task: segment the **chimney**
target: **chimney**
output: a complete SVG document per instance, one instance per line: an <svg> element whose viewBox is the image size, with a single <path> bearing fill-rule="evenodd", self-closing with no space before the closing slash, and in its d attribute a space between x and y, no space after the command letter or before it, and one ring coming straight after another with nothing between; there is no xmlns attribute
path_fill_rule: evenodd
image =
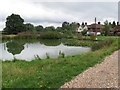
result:
<svg viewBox="0 0 120 90"><path fill-rule="evenodd" d="M98 24L101 24L101 22L98 22Z"/></svg>
<svg viewBox="0 0 120 90"><path fill-rule="evenodd" d="M85 22L85 25L87 25L87 22Z"/></svg>
<svg viewBox="0 0 120 90"><path fill-rule="evenodd" d="M117 22L117 25L119 25L119 22Z"/></svg>
<svg viewBox="0 0 120 90"><path fill-rule="evenodd" d="M96 25L96 21L97 21L95 16L95 23Z"/></svg>

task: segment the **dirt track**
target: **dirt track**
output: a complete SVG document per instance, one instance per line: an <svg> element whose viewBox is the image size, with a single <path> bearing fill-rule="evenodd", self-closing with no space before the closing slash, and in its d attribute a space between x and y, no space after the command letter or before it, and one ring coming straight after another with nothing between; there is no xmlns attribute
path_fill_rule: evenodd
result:
<svg viewBox="0 0 120 90"><path fill-rule="evenodd" d="M115 52L111 55L106 57L104 61L100 64L98 64L93 67L91 67L82 73L77 76L72 80L71 81L66 83L62 86L59 88L118 88L118 52L120 52L120 50Z"/></svg>

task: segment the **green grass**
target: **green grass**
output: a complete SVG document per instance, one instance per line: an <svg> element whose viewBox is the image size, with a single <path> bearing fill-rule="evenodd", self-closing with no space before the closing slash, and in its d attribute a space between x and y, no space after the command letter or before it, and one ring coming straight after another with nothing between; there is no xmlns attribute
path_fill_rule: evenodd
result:
<svg viewBox="0 0 120 90"><path fill-rule="evenodd" d="M97 36L96 38L99 40L112 39L118 39L120 37L116 36ZM90 36L85 36L82 38L90 39Z"/></svg>
<svg viewBox="0 0 120 90"><path fill-rule="evenodd" d="M97 40L101 40L110 39L118 39L120 37L116 36L97 36L97 38L96 36ZM78 36L74 35L72 36L68 36L72 38L70 39L79 39ZM90 36L82 36L82 39L91 39Z"/></svg>
<svg viewBox="0 0 120 90"><path fill-rule="evenodd" d="M111 54L115 51L118 50L118 40L114 40L114 41L109 47L107 46L93 52L89 52L78 55L70 56L68 56L64 58L50 59L38 60L34 60L30 62L25 61L17 60L14 62L8 61L4 61L2 65L3 71L3 88L58 88L66 82L69 81L77 75L81 73L85 70L89 68L90 67L94 66L94 65L103 61L105 57Z"/></svg>
<svg viewBox="0 0 120 90"><path fill-rule="evenodd" d="M71 39L63 39L62 42L64 45L73 46L80 46L87 47L91 47L99 41L95 41L85 40Z"/></svg>

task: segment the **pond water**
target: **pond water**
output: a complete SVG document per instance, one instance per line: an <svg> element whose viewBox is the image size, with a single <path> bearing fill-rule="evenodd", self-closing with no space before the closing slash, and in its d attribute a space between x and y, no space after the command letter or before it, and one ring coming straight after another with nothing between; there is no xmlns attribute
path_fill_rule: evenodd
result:
<svg viewBox="0 0 120 90"><path fill-rule="evenodd" d="M47 55L51 58L56 58L60 56L60 52L64 53L66 55L64 56L69 56L78 54L90 51L91 49L92 48L84 47L72 46L68 46L64 45L61 41L53 41L49 40L49 42L47 42L43 40L44 41L31 42L15 41L9 41L2 43L0 43L0 59L4 60L2 61L7 60L12 60L14 58L22 60L30 61L34 59L35 59L36 56L38 56L42 59L44 59L48 56Z"/></svg>

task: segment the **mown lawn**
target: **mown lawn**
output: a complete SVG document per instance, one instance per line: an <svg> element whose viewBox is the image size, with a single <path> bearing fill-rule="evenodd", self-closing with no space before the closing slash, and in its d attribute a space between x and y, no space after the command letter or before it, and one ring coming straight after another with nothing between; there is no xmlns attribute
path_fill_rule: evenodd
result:
<svg viewBox="0 0 120 90"><path fill-rule="evenodd" d="M58 88L66 82L69 81L77 75L81 73L85 70L89 68L90 67L94 66L94 65L103 61L105 57L111 54L115 51L119 49L118 46L118 40L116 39L113 40L115 41L108 46L110 47L106 46L100 49L93 52L94 51L92 51L78 55L70 56L68 56L64 58L50 59L38 60L34 60L30 62L17 60L13 62L14 61L7 61L3 62L2 66L3 70L3 82L2 84L3 88Z"/></svg>

